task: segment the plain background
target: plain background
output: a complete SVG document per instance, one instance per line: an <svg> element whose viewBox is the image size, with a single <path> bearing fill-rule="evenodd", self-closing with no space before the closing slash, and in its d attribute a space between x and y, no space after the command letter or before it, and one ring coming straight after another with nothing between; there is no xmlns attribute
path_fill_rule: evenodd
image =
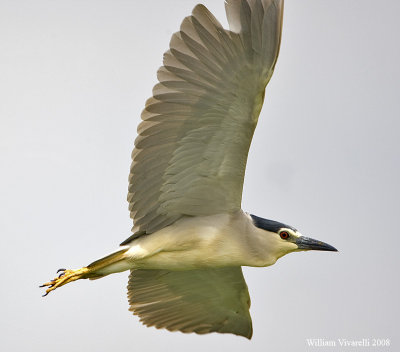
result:
<svg viewBox="0 0 400 352"><path fill-rule="evenodd" d="M223 348L230 351L304 351L322 349L307 347L307 338L333 339L390 338L392 350L398 350L399 270L400 160L399 156L400 78L399 20L400 4L397 0L378 1L366 0L286 0L282 47L275 73L267 89L265 102L250 152L243 196L243 209L252 213L291 224L304 234L330 243L339 249L339 253L312 252L287 255L271 268L244 268L252 302L254 336L251 341L231 335L198 336L146 328L129 312L126 296L127 272L95 281L82 281L69 285L42 299L38 285L52 278L59 267L78 268L115 249L130 233L131 224L126 199L130 156L141 111L156 81L156 73L172 34L198 1L192 0L138 1L68 1L52 0L22 1L0 0L0 182L1 289L0 348L4 351L208 351ZM226 22L222 0L203 1L225 26Z"/></svg>

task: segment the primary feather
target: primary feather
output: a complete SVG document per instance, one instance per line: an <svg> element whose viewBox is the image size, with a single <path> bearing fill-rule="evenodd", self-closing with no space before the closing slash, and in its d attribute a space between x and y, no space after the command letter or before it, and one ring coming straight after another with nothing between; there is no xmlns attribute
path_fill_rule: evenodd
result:
<svg viewBox="0 0 400 352"><path fill-rule="evenodd" d="M170 49L164 55L163 65L158 72L159 83L153 88L153 96L146 103L132 156L128 198L131 216L134 222L132 239L143 234L149 234L171 224L183 216L203 216L220 213L230 213L240 209L244 176L248 151L264 98L264 90L273 72L279 51L282 22L283 0L227 0L225 6L231 30L226 30L203 5L197 5L190 16L184 19L179 32L171 36Z"/></svg>

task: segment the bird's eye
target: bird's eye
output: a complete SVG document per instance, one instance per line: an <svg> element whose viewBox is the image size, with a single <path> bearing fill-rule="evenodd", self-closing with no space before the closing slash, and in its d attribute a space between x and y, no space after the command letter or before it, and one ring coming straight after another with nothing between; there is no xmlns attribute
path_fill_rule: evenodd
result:
<svg viewBox="0 0 400 352"><path fill-rule="evenodd" d="M283 231L281 232L280 233L280 237L285 240L289 238L289 233L287 231Z"/></svg>

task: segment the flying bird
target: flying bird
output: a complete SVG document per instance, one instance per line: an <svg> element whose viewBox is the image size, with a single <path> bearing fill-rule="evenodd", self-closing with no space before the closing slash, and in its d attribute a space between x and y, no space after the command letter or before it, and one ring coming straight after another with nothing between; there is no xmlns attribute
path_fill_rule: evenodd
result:
<svg viewBox="0 0 400 352"><path fill-rule="evenodd" d="M334 247L320 241L303 236L294 227L247 213L241 209L242 192L248 152L264 99L265 88L271 78L277 61L281 39L284 0L225 0L225 7L230 29L225 29L204 5L197 5L191 15L184 19L179 30L171 38L169 50L164 54L163 65L157 72L158 82L153 89L153 96L146 102L134 147L129 178L128 198L130 214L133 221L132 235L120 244L119 250L77 270L59 269L60 275L40 287L47 287L45 295L59 287L79 279L97 279L113 273L129 270L128 297L130 309L146 325L170 330L203 334L213 332L237 334L250 339L252 335L249 294L242 272L241 266L263 267L272 265L281 257L292 252L311 250L337 251Z"/></svg>

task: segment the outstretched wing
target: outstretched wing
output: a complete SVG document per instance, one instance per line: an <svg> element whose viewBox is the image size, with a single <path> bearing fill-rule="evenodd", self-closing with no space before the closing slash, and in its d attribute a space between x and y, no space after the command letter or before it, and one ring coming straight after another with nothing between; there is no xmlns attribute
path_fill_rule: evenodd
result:
<svg viewBox="0 0 400 352"><path fill-rule="evenodd" d="M184 19L179 32L173 35L170 44L170 50L165 53L162 67L158 71L158 83L153 90L153 96L146 103L132 156L133 160L130 173L128 198L131 215L134 221L133 238L144 233L151 233L169 225L184 215L197 216L233 212L240 209L244 176L248 151L264 98L264 90L273 72L278 55L281 36L283 0L226 0L226 11L231 30L225 30L210 12L202 5L196 5L191 16Z"/></svg>
<svg viewBox="0 0 400 352"><path fill-rule="evenodd" d="M245 281L240 266L239 267L225 268L179 271L157 270L131 270L128 286L128 297L131 311L140 317L140 321L146 325L158 328L165 328L171 331L193 332L203 334L212 332L231 333L249 338L252 336L252 324L249 311L250 299Z"/></svg>

